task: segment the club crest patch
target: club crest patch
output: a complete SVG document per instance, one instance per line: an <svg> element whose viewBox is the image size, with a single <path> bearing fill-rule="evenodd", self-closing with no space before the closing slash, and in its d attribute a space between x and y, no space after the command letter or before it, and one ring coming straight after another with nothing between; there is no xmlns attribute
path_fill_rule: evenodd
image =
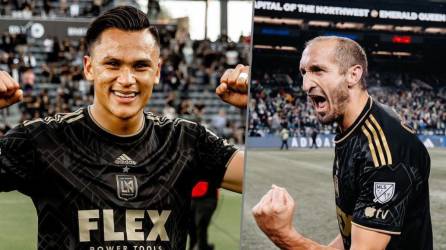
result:
<svg viewBox="0 0 446 250"><path fill-rule="evenodd" d="M119 199L127 201L136 198L138 194L138 185L136 176L130 175L116 175L117 187L117 195Z"/></svg>
<svg viewBox="0 0 446 250"><path fill-rule="evenodd" d="M373 201L376 202L383 204L389 201L393 198L395 190L395 183L393 182L374 182L374 197L375 197Z"/></svg>

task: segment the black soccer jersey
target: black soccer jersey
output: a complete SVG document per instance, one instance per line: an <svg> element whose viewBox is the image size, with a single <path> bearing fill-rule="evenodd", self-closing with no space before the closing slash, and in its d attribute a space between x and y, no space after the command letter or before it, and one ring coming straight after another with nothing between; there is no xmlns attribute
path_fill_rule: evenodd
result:
<svg viewBox="0 0 446 250"><path fill-rule="evenodd" d="M376 102L370 98L361 114L350 128L338 134L335 139L336 146L333 173L335 189L336 209L339 226L345 249L351 249L351 228L352 224L362 228L391 235L387 249L401 249L428 250L433 248L429 200L428 180L430 169L430 157L425 147L415 134L413 130L405 125L389 107Z"/></svg>
<svg viewBox="0 0 446 250"><path fill-rule="evenodd" d="M0 140L0 191L18 190L32 198L38 214L38 249L79 249L98 250L107 249L134 250L185 249L192 187L198 180L205 180L220 185L228 163L237 149L229 145L199 124L180 119L173 120L145 113L145 126L136 136L122 137L111 134L99 127L91 117L86 109L81 109L75 112L26 122L16 127Z"/></svg>

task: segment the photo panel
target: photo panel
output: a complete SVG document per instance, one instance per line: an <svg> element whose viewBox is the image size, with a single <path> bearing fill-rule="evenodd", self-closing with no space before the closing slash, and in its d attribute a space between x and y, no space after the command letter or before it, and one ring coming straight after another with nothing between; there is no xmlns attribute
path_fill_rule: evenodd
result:
<svg viewBox="0 0 446 250"><path fill-rule="evenodd" d="M91 250L118 249L239 249L246 119L246 104L230 97L235 94L247 99L249 68L235 69L239 65L250 65L253 1L244 0L173 1L169 0L107 1L88 0L50 1L0 1L0 235L0 249L87 249ZM236 81L242 84L242 90L231 87L220 93L217 88L224 84L233 85ZM231 79L221 80L227 70L236 72Z"/></svg>
<svg viewBox="0 0 446 250"><path fill-rule="evenodd" d="M441 208L446 204L443 185L445 177L446 80L442 59L446 54L446 5L441 2L392 1L388 2L364 1L343 2L339 1L254 1L252 62L243 214L241 241L242 249L273 249L277 247L259 227L258 223L264 223L263 230L273 227L275 221L265 219L266 197L272 200L268 193L273 184L285 188L295 202L293 224L299 234L321 245L329 245L334 239L348 249L350 245L352 227L380 233L390 236L387 249L395 249L399 243L405 249L442 249L446 247L444 215ZM328 48L338 48L333 41L316 41L305 50L307 41L319 36L325 36L345 38L362 47L369 64L351 67L359 63L346 56L351 50L339 49L337 54ZM333 71L327 63L347 69L352 71ZM356 116L345 112L349 108L356 111ZM362 86L356 94L356 82ZM359 71L365 80L356 77ZM258 212L257 224L253 213ZM382 177L384 171L392 172ZM410 185L401 180L408 180Z"/></svg>

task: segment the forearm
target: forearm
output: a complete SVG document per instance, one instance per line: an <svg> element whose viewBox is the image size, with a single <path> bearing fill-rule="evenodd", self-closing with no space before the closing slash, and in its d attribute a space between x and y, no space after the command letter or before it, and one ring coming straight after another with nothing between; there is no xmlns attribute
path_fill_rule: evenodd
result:
<svg viewBox="0 0 446 250"><path fill-rule="evenodd" d="M280 249L289 250L337 250L340 249L332 246L325 246L318 243L314 241L304 237L296 231L294 230L292 231L286 235L278 236L272 236L271 234L270 238Z"/></svg>
<svg viewBox="0 0 446 250"><path fill-rule="evenodd" d="M240 150L236 151L234 155L228 164L226 172L221 186L224 188L235 192L242 193L243 189L243 183L244 161L244 152Z"/></svg>

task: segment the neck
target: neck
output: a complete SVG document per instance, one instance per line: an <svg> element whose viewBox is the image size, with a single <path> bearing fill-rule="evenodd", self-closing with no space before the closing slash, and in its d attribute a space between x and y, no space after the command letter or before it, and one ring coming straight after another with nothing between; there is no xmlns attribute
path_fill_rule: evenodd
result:
<svg viewBox="0 0 446 250"><path fill-rule="evenodd" d="M342 131L344 131L350 127L356 120L359 116L366 105L369 97L368 92L363 90L358 90L357 89L358 93L354 93L350 97L350 99L346 106L346 110L343 117L342 121L340 124Z"/></svg>
<svg viewBox="0 0 446 250"><path fill-rule="evenodd" d="M89 112L92 118L95 123L106 131L112 134L119 136L129 136L137 134L141 130L144 125L144 117L143 112L128 119L122 119L112 114L99 105L94 104L89 107Z"/></svg>

